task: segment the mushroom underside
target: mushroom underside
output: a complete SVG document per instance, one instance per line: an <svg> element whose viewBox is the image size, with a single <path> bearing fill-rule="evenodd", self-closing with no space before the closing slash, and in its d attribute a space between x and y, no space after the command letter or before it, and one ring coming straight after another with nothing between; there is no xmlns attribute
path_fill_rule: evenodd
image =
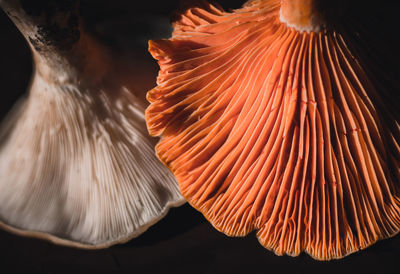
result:
<svg viewBox="0 0 400 274"><path fill-rule="evenodd" d="M144 109L131 91L123 87L118 90L108 90L100 87L96 90L82 90L79 86L51 84L36 74L33 80L29 95L9 116L3 123L2 136L0 142L0 214L1 226L10 231L19 234L47 239L60 244L84 248L103 248L113 244L127 241L139 235L165 215L170 207L181 205L184 201L181 196L175 180L169 170L160 164L154 153L154 140L147 136L144 119Z"/></svg>
<svg viewBox="0 0 400 274"><path fill-rule="evenodd" d="M219 230L231 236L243 236L256 229L261 245L279 254L297 255L304 251L319 260L340 258L370 245L380 239L395 235L400 230L400 128L397 108L399 84L385 74L372 46L361 39L368 31L353 21L336 29L326 29L319 32L300 32L280 22L280 0L250 1L241 8L228 13L216 6L205 3L184 12L174 24L174 32L169 40L150 41L149 50L160 66L157 87L148 92L147 97L151 104L146 111L146 120L150 134L162 137L156 148L157 155L172 171L177 179L184 197Z"/></svg>

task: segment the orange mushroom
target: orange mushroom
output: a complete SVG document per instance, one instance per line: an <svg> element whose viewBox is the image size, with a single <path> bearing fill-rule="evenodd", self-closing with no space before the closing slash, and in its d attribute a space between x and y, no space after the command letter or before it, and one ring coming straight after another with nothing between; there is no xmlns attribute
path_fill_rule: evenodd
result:
<svg viewBox="0 0 400 274"><path fill-rule="evenodd" d="M375 64L368 54L355 54L362 48L349 33L333 27L315 1L290 1L266 0L248 2L241 8L227 13L217 6L205 3L185 11L175 23L172 37L168 40L150 41L149 50L160 66L158 86L148 92L147 97L151 104L146 111L147 126L151 135L163 137L156 147L157 156L175 173L183 196L219 230L230 236L244 236L255 229L262 245L278 254L299 255L303 250L319 261L340 258L370 245L378 240L398 234L400 227L400 143L399 116L396 112L396 100L387 100L385 83L364 64Z"/></svg>

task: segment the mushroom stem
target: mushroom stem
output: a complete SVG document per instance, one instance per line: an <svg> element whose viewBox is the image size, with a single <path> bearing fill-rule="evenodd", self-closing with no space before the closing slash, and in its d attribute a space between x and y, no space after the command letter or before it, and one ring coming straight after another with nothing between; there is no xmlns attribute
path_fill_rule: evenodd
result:
<svg viewBox="0 0 400 274"><path fill-rule="evenodd" d="M309 31L319 32L325 24L323 17L318 7L318 0L281 0L280 20L285 23L289 26L301 31L311 32Z"/></svg>
<svg viewBox="0 0 400 274"><path fill-rule="evenodd" d="M48 1L47 0L36 2L21 0L2 0L0 5L21 32L27 41L32 51L36 73L48 81L55 83L78 83L79 79L89 74L92 82L100 80L106 72L105 69L110 61L108 51L90 37L92 36L85 33L81 23L77 14L78 0Z"/></svg>
<svg viewBox="0 0 400 274"><path fill-rule="evenodd" d="M316 0L281 0L280 17L280 21L301 32L319 32L328 26L334 24L337 18L342 18L346 12L348 3L343 0L330 1Z"/></svg>

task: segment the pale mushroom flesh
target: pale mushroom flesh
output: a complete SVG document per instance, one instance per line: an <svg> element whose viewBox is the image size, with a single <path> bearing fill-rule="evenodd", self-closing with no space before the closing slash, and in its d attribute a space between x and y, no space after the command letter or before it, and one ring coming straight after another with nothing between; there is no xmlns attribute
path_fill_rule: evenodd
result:
<svg viewBox="0 0 400 274"><path fill-rule="evenodd" d="M105 48L85 32L76 13L75 1L42 1L38 3L15 0L1 0L0 5L15 23L30 45L34 60L34 71L28 93L3 122L0 135L0 226L9 231L22 235L46 239L59 244L83 248L103 248L113 244L125 242L141 234L149 227L165 216L169 208L184 203L173 175L158 160L154 153L155 139L148 136L144 118L145 100L142 88L150 83L135 71L145 71L148 66L144 60L123 60ZM126 61L132 66L125 66Z"/></svg>

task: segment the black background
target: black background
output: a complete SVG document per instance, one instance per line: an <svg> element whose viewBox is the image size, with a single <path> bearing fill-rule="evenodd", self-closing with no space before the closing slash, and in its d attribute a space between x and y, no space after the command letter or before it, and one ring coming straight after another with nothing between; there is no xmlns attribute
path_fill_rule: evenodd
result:
<svg viewBox="0 0 400 274"><path fill-rule="evenodd" d="M298 257L278 256L260 246L254 233L243 238L230 238L217 231L201 215L187 204L179 208L171 209L169 214L140 237L122 245L116 245L108 249L91 251L57 246L42 240L25 238L0 231L0 273L177 273L341 273L400 273L400 236L381 241L369 248L340 260L325 262L316 261L304 253ZM114 32L121 35L125 32L131 35L140 36L144 39L152 37L160 38L169 30L167 25L163 33L158 33L142 19L147 16L166 17L179 7L179 1L170 0L157 2L148 1L137 6L136 1L111 0L82 1L81 14L88 23L88 28L96 29L97 25L106 21L133 20L127 27ZM0 117L4 116L15 102L26 90L31 74L31 55L23 38L4 13L0 12ZM376 10L380 24L376 29L383 32L391 43L396 43L389 48L397 49L400 32L397 28L399 5L388 1L358 1L355 7L359 10ZM399 53L393 51L388 69L395 75L399 76ZM219 1L227 8L239 7L243 1ZM104 34L99 38L116 41ZM142 51L146 54L145 44Z"/></svg>

